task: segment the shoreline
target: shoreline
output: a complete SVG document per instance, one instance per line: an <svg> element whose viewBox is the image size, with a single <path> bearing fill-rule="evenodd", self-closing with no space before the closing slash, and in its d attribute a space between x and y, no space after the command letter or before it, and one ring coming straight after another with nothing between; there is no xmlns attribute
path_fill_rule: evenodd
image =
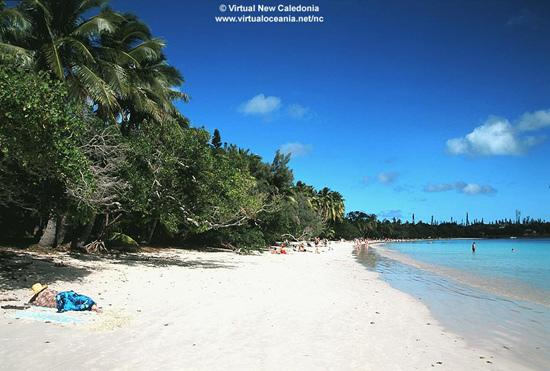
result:
<svg viewBox="0 0 550 371"><path fill-rule="evenodd" d="M463 336L472 346L485 348L490 351L506 353L508 357L529 369L545 369L549 359L545 350L548 346L548 323L550 313L547 301L540 301L532 295L539 290L525 282L519 283L506 278L479 275L474 273L418 260L402 252L394 250L389 246L380 244L374 247L374 252L384 259L394 260L398 266L388 263L383 263L385 280L395 288L421 299L429 308L432 314L447 328ZM416 280L405 280L401 278L404 273L415 276ZM532 294L527 297L521 294L521 290L528 290Z"/></svg>
<svg viewBox="0 0 550 371"><path fill-rule="evenodd" d="M48 282L56 289L76 291L90 296L104 308L104 314L76 313L91 320L82 325L66 325L8 318L4 314L13 311L1 309L0 367L14 370L38 367L68 367L71 361L90 369L147 369L151 368L203 370L221 368L233 370L282 369L377 369L388 370L429 369L517 370L523 368L510 360L482 349L473 349L460 337L448 331L437 322L421 301L392 287L355 260L352 243L333 243L333 250L317 254L292 252L287 255L269 254L246 256L223 252L209 253L181 250L164 250L154 253L141 253L118 257L87 256L76 259L61 253L48 262L36 254L15 258L23 264L32 261L29 266L40 274L61 277ZM35 276L13 279L2 273L0 296L3 304L22 304Z"/></svg>
<svg viewBox="0 0 550 371"><path fill-rule="evenodd" d="M530 286L528 282L521 282L521 286L516 287L515 282L509 278L494 276L483 276L478 273L463 271L455 268L422 261L416 259L401 252L393 250L381 244L373 245L381 248L376 251L383 257L398 261L402 263L423 271L429 272L446 278L467 286L509 299L521 301L550 308L550 301L547 300L546 293L541 290L534 287L529 287L529 291L539 293L539 297L525 297L521 292L526 286ZM466 272L467 276L463 275Z"/></svg>

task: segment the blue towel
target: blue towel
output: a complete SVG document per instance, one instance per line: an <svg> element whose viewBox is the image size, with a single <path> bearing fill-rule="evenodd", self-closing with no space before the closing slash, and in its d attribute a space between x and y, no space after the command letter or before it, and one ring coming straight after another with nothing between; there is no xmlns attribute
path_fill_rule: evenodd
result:
<svg viewBox="0 0 550 371"><path fill-rule="evenodd" d="M77 294L73 291L64 291L66 292L61 292L56 295L56 301L58 312L62 313L68 311L80 311L91 310L91 307L96 304L92 299L84 295Z"/></svg>
<svg viewBox="0 0 550 371"><path fill-rule="evenodd" d="M81 317L79 318L72 317L66 313L56 313L54 308L35 307L24 310L19 310L15 312L11 313L7 313L3 316L10 318L15 318L24 319L42 322L50 322L70 324L79 324L87 322L92 318Z"/></svg>

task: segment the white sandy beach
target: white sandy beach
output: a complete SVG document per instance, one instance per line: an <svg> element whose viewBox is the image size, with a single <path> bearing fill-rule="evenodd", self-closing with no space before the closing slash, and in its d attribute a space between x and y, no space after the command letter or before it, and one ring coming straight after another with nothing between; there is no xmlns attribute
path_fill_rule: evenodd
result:
<svg viewBox="0 0 550 371"><path fill-rule="evenodd" d="M29 288L41 274L47 277L52 288L62 291L71 289L94 298L105 313L71 313L91 320L84 324L56 324L4 317L15 310L0 309L0 370L52 369L127 370L359 370L516 370L525 368L512 362L503 355L469 347L463 339L447 331L436 322L422 302L391 287L354 260L351 243L334 244L334 250L316 254L295 252L285 256L268 254L247 256L226 252L211 253L168 249L153 253L134 254L117 258L88 256L76 259L65 254L53 255L48 258L26 252L21 259L33 262L22 267L33 273L21 276L16 264L10 259L11 268L1 274L0 304L21 304L28 299Z"/></svg>

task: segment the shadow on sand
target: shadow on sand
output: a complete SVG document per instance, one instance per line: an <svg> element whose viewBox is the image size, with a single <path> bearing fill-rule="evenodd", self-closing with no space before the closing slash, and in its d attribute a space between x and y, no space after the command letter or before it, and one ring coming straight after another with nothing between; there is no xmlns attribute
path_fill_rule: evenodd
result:
<svg viewBox="0 0 550 371"><path fill-rule="evenodd" d="M237 266L226 262L222 259L206 259L192 255L187 256L162 250L152 253L108 254L96 255L92 254L51 252L43 253L30 253L22 249L0 247L0 290L11 290L29 288L36 282L47 283L58 281L74 282L87 276L100 268L100 263L134 266L139 266L163 268L170 267L182 267L192 269L198 268L207 269L233 269ZM213 251L211 255L217 255ZM98 263L96 268L94 262Z"/></svg>
<svg viewBox="0 0 550 371"><path fill-rule="evenodd" d="M90 274L92 270L85 268L72 266L58 261L51 255L38 256L25 253L19 253L12 251L0 249L0 290L10 290L26 288L30 288L34 283L39 282L47 283L59 280L66 281L74 281Z"/></svg>
<svg viewBox="0 0 550 371"><path fill-rule="evenodd" d="M190 256L186 257L179 256L175 253L171 256L160 256L164 254L152 253L135 253L130 254L108 254L104 255L82 254L70 254L70 256L81 261L94 262L94 261L131 266L137 266L156 267L160 268L167 267L176 267L213 269L232 269L236 266L223 261L223 259L201 259L197 257Z"/></svg>

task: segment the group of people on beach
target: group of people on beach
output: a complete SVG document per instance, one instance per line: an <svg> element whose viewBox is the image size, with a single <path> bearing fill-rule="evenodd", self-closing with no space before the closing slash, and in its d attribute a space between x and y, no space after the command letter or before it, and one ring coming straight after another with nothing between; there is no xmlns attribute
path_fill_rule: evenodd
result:
<svg viewBox="0 0 550 371"><path fill-rule="evenodd" d="M312 253L319 254L323 251L324 252L323 248L327 249L328 251L332 250L332 242L325 238L321 239L317 237L311 241L303 242L299 244L292 244L287 240L284 241L279 248L273 247L271 251L272 254L288 254L287 248L292 248L292 251L297 252L308 252Z"/></svg>

